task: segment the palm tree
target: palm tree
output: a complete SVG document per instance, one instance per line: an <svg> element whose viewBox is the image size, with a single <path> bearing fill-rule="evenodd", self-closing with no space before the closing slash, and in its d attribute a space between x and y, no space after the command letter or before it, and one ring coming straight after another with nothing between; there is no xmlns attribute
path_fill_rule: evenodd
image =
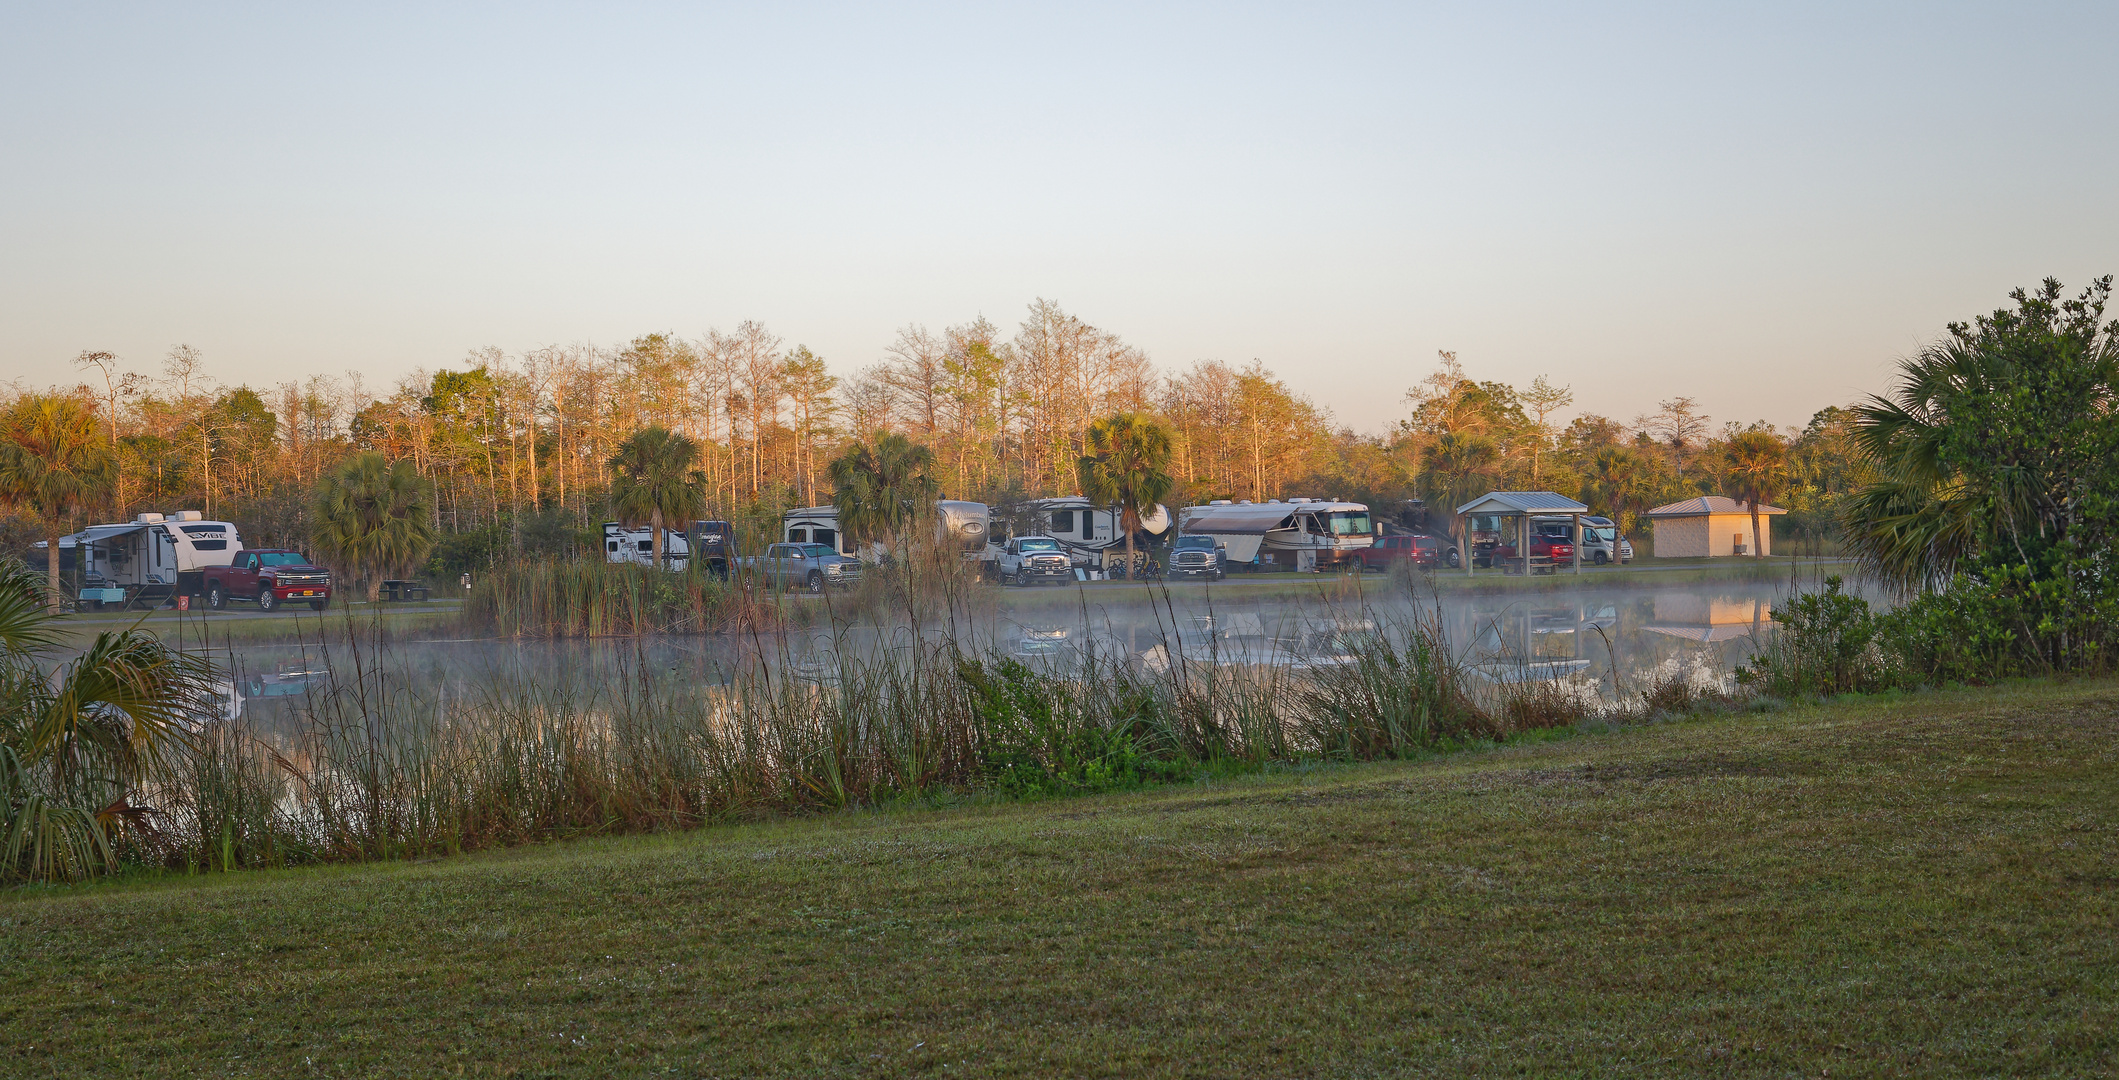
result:
<svg viewBox="0 0 2119 1080"><path fill-rule="evenodd" d="M2063 590L2076 587L2054 568L2066 559L2088 557L2101 564L2112 545L2115 470L2119 455L2119 324L2103 320L2114 282L2105 276L2072 299L2064 298L2061 283L2048 277L2037 290L2012 290L2013 307L1948 326L1948 335L1901 362L1898 383L1887 396L1873 397L1855 408L1854 441L1876 476L1841 504L1848 543L1874 573L1909 593L1940 586L1961 571L1977 571L1984 565L2021 567L2040 578L2058 573ZM2033 589L2029 603L2049 603Z"/></svg>
<svg viewBox="0 0 2119 1080"><path fill-rule="evenodd" d="M1653 465L1641 451L1627 446L1605 446L1597 450L1588 463L1581 500L1591 505L1606 508L1623 533L1630 532L1650 482Z"/></svg>
<svg viewBox="0 0 2119 1080"><path fill-rule="evenodd" d="M433 487L407 458L388 464L379 452L364 452L344 460L318 482L313 499L312 541L324 556L364 585L368 600L373 603L379 595L382 579L392 573L408 573L425 558L434 544Z"/></svg>
<svg viewBox="0 0 2119 1080"><path fill-rule="evenodd" d="M843 531L856 542L894 538L906 523L932 505L939 492L939 483L928 474L937 461L931 448L914 443L901 434L878 431L868 443L857 442L828 464L828 472L834 486L833 502Z"/></svg>
<svg viewBox="0 0 2119 1080"><path fill-rule="evenodd" d="M1167 473L1172 447L1171 433L1165 424L1145 414L1127 411L1091 423L1084 442L1089 453L1077 459L1077 473L1083 495L1093 503L1120 507L1120 527L1125 536L1128 575L1135 573L1134 533L1140 529L1143 513L1156 507L1174 488L1174 479Z"/></svg>
<svg viewBox="0 0 2119 1080"><path fill-rule="evenodd" d="M171 751L189 744L189 731L218 715L221 704L210 662L168 647L154 636L136 631L104 632L59 673L45 671L37 654L58 644L36 575L18 562L0 563L0 881L74 879L117 867L114 833L146 821L152 812L130 801L142 784L166 773Z"/></svg>
<svg viewBox="0 0 2119 1080"><path fill-rule="evenodd" d="M1451 529L1463 558L1471 558L1471 537L1458 534L1463 523L1454 515L1454 508L1468 502L1488 490L1500 462L1499 445L1486 435L1446 432L1436 437L1424 464L1430 488L1441 496L1446 505L1452 508Z"/></svg>
<svg viewBox="0 0 2119 1080"><path fill-rule="evenodd" d="M1731 437L1725 447L1725 480L1732 495L1748 505L1753 528L1752 543L1754 559L1762 558L1766 540L1761 532L1761 503L1779 497L1785 486L1787 477L1786 444L1777 436L1767 431L1745 431Z"/></svg>
<svg viewBox="0 0 2119 1080"><path fill-rule="evenodd" d="M73 398L50 395L28 395L18 400L0 419L0 500L26 506L42 520L47 534L47 607L53 614L59 610L61 595L59 581L60 531L67 517L114 489L117 464L110 447L99 439L92 411Z"/></svg>
<svg viewBox="0 0 2119 1080"><path fill-rule="evenodd" d="M699 456L699 445L688 436L651 424L624 440L608 462L613 471L612 510L629 528L645 524L651 529L651 556L654 567L664 566L663 529L665 521L690 521L704 514L706 477L696 466Z"/></svg>

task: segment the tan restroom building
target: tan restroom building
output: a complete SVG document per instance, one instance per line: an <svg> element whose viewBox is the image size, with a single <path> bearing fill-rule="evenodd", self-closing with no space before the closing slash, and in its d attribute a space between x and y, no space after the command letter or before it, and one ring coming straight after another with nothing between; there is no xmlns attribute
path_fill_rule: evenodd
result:
<svg viewBox="0 0 2119 1080"><path fill-rule="evenodd" d="M1763 555L1771 555L1770 517L1788 512L1768 504L1760 504L1762 537L1753 538L1749 505L1725 496L1709 495L1658 506L1647 512L1646 517L1654 522L1654 557L1703 557L1749 555L1756 549Z"/></svg>

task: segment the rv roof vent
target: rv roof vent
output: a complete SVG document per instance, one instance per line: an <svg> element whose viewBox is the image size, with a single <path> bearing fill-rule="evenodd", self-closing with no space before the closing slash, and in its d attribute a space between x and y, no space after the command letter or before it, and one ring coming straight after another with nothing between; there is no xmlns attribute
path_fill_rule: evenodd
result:
<svg viewBox="0 0 2119 1080"><path fill-rule="evenodd" d="M1247 500L1239 500L1238 503L1240 505L1252 505L1254 501L1246 499Z"/></svg>
<svg viewBox="0 0 2119 1080"><path fill-rule="evenodd" d="M1233 501L1226 499L1210 500L1209 505L1216 506L1220 506L1233 505Z"/></svg>
<svg viewBox="0 0 2119 1080"><path fill-rule="evenodd" d="M174 515L174 520L181 521L199 521L203 519L203 514L199 511L180 511Z"/></svg>
<svg viewBox="0 0 2119 1080"><path fill-rule="evenodd" d="M1270 504L1280 504L1282 500L1275 498L1267 501Z"/></svg>
<svg viewBox="0 0 2119 1080"><path fill-rule="evenodd" d="M162 522L166 519L161 513L143 512L137 516L136 522L143 524L157 524Z"/></svg>
<svg viewBox="0 0 2119 1080"><path fill-rule="evenodd" d="M1287 502L1294 503L1307 503L1313 500L1304 497L1291 497Z"/></svg>

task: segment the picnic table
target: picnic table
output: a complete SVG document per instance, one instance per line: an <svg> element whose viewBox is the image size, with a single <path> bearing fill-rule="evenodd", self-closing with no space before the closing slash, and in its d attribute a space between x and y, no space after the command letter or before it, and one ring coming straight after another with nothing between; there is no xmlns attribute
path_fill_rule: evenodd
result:
<svg viewBox="0 0 2119 1080"><path fill-rule="evenodd" d="M384 580L381 584L380 599L387 602L424 601L428 599L429 588L414 581L404 580Z"/></svg>

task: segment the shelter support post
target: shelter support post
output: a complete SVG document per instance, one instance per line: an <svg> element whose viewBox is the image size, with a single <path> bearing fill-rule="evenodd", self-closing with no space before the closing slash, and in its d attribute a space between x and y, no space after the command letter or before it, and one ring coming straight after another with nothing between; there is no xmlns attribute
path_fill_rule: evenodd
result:
<svg viewBox="0 0 2119 1080"><path fill-rule="evenodd" d="M1574 539L1572 573L1579 575L1581 568L1581 547L1584 539L1581 515L1575 513L1571 516L1572 524L1572 534Z"/></svg>
<svg viewBox="0 0 2119 1080"><path fill-rule="evenodd" d="M1531 516L1527 513L1519 516L1521 553L1523 561L1523 573L1527 580L1532 574L1531 531Z"/></svg>

